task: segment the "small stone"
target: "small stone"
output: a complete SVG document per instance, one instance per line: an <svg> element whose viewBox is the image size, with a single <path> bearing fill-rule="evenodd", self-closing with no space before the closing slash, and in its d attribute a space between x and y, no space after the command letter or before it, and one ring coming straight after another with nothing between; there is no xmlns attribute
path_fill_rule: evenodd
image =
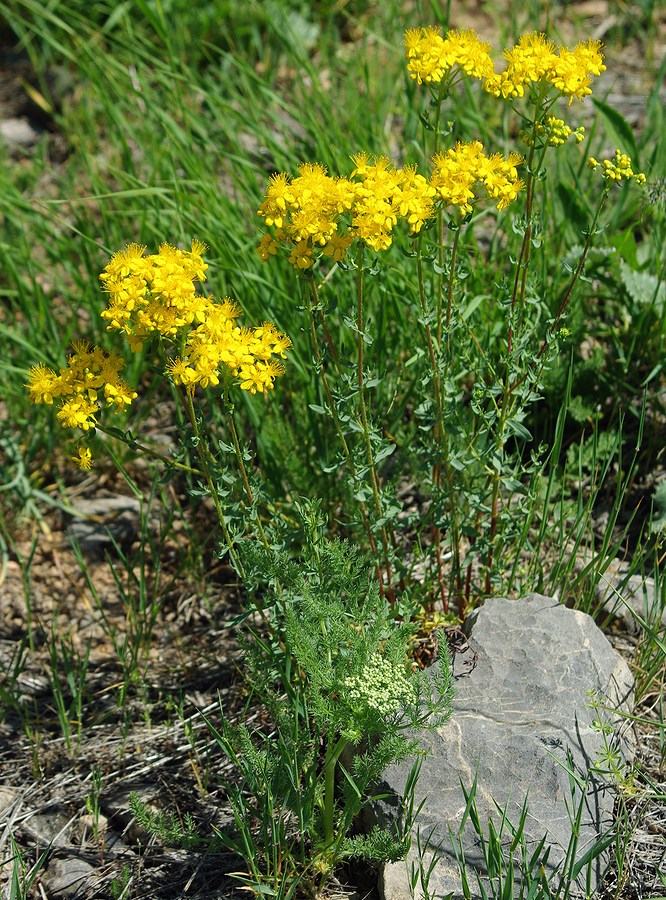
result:
<svg viewBox="0 0 666 900"><path fill-rule="evenodd" d="M136 497L116 496L81 500L76 503L75 510L79 516L67 526L67 534L77 542L84 554L93 559L103 559L106 552L115 553L114 543L122 548L129 547L138 536L141 525L141 503Z"/></svg>
<svg viewBox="0 0 666 900"><path fill-rule="evenodd" d="M2 815L12 807L15 805L19 797L19 791L16 789L9 786L0 786L0 815Z"/></svg>
<svg viewBox="0 0 666 900"><path fill-rule="evenodd" d="M100 834L104 834L108 826L108 819L104 816L100 814L96 816L89 814L85 814L80 817L79 822L82 828L94 833Z"/></svg>
<svg viewBox="0 0 666 900"><path fill-rule="evenodd" d="M50 811L33 815L24 821L23 826L39 844L50 845L56 847L63 847L69 845L73 820L65 815L63 811L57 809Z"/></svg>
<svg viewBox="0 0 666 900"><path fill-rule="evenodd" d="M0 121L0 136L8 145L18 147L28 147L35 144L39 138L39 134L25 118L8 118Z"/></svg>
<svg viewBox="0 0 666 900"><path fill-rule="evenodd" d="M84 891L89 885L96 870L94 866L88 862L77 857L67 857L63 859L56 859L51 862L43 876L42 881L49 895L55 897L69 898L84 895Z"/></svg>

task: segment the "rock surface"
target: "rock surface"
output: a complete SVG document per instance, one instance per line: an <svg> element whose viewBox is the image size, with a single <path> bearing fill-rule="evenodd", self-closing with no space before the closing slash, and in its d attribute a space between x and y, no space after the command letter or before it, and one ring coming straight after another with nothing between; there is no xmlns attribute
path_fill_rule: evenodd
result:
<svg viewBox="0 0 666 900"><path fill-rule="evenodd" d="M39 133L26 118L8 118L0 121L0 137L8 146L23 147L29 147L36 143L39 139Z"/></svg>
<svg viewBox="0 0 666 900"><path fill-rule="evenodd" d="M551 598L533 594L517 601L494 598L481 607L471 624L468 658L455 660L456 692L453 716L447 725L424 738L429 752L423 763L415 800L425 802L418 818L422 845L427 838L428 849L438 856L429 884L430 896L462 898L460 876L451 837L459 832L466 805L460 782L468 791L477 778L476 807L487 839L489 817L497 827L500 820L496 804L505 811L508 821L517 826L527 796L528 810L524 833L531 852L545 835L550 851L547 868L552 872L564 859L571 835L572 788L569 767L581 785L589 777L583 791L577 788L574 803L583 803L578 850L578 859L612 823L614 795L610 785L590 770L603 747L603 737L592 723L600 715L591 708L589 691L599 692L613 709L630 704L633 680L627 665L588 615L565 608ZM415 840L407 862L386 865L382 877L384 900L410 899L408 872L417 859ZM480 897L475 871L483 878L485 869L479 840L468 817L460 837L473 897ZM402 796L409 764L390 767L383 786ZM380 824L395 817L395 803L381 801L373 809ZM617 745L626 760L631 756L632 745L628 731L621 734L616 728ZM595 883L604 865L599 860L591 875ZM422 897L418 885L414 897Z"/></svg>
<svg viewBox="0 0 666 900"><path fill-rule="evenodd" d="M96 871L95 867L86 860L73 856L67 856L66 858L53 860L49 865L42 879L43 884L45 885L51 896L61 898L85 897L88 884L95 879Z"/></svg>
<svg viewBox="0 0 666 900"><path fill-rule="evenodd" d="M76 541L85 555L93 559L103 559L105 552L113 552L115 543L122 547L129 547L138 536L140 531L142 510L140 501L136 497L122 496L79 499L74 509L78 516L67 527L67 535Z"/></svg>

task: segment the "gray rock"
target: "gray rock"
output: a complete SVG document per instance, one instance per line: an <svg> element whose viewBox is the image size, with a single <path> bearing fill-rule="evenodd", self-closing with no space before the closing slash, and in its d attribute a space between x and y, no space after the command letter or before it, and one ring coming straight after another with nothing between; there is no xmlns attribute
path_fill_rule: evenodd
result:
<svg viewBox="0 0 666 900"><path fill-rule="evenodd" d="M20 795L19 790L8 785L0 786L0 817L6 818L11 811L19 802Z"/></svg>
<svg viewBox="0 0 666 900"><path fill-rule="evenodd" d="M489 818L499 828L498 805L510 823L517 826L527 797L528 812L524 832L528 848L533 851L544 836L550 851L548 866L551 874L564 859L571 836L571 815L574 802L583 804L578 851L579 859L612 824L614 793L603 777L589 772L603 746L602 735L592 725L598 714L590 707L590 691L600 692L612 708L626 707L632 696L633 680L628 667L588 615L565 608L549 597L533 594L518 601L494 598L480 609L472 622L467 666L455 660L456 694L451 722L423 740L429 751L423 762L416 801L425 801L417 822L427 851L438 856L429 885L431 896L462 896L460 876L451 836L459 833L466 805L460 782L469 790L476 778L476 807L487 839ZM384 900L409 900L408 871L418 858L414 841L407 861L386 866L383 872ZM473 897L480 896L475 871L483 878L486 873L479 839L468 817L460 838ZM409 764L391 766L382 787L402 796ZM385 824L395 817L395 803L378 802L373 809L378 821ZM620 751L626 760L633 754L630 733L618 736ZM581 785L589 780L572 801L570 770ZM600 860L591 875L595 884L604 865Z"/></svg>
<svg viewBox="0 0 666 900"><path fill-rule="evenodd" d="M97 869L88 862L77 857L67 857L63 859L55 859L49 864L48 868L42 877L42 881L50 896L66 898L82 897L86 896L86 890L91 883Z"/></svg>
<svg viewBox="0 0 666 900"><path fill-rule="evenodd" d="M74 818L67 816L61 807L56 806L52 809L33 814L24 820L21 827L41 846L49 844L55 847L64 847L69 846Z"/></svg>
<svg viewBox="0 0 666 900"><path fill-rule="evenodd" d="M39 138L39 132L24 118L8 118L0 121L0 136L7 145L17 147L28 147L36 143Z"/></svg>
<svg viewBox="0 0 666 900"><path fill-rule="evenodd" d="M85 555L94 559L103 559L105 552L114 553L114 543L124 549L137 539L141 526L141 503L137 498L126 496L79 499L74 508L78 517L67 526L67 534L77 542Z"/></svg>

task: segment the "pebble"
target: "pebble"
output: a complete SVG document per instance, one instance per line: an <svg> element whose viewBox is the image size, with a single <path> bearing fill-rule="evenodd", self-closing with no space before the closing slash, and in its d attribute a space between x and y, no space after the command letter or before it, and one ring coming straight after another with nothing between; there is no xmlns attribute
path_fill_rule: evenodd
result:
<svg viewBox="0 0 666 900"><path fill-rule="evenodd" d="M39 134L25 118L8 118L0 121L0 135L5 142L9 145L21 147L27 147L31 146L37 142L39 138Z"/></svg>
<svg viewBox="0 0 666 900"><path fill-rule="evenodd" d="M88 862L77 857L64 857L66 858L53 860L42 877L42 881L48 896L66 898L82 896L89 879L96 871L95 867Z"/></svg>

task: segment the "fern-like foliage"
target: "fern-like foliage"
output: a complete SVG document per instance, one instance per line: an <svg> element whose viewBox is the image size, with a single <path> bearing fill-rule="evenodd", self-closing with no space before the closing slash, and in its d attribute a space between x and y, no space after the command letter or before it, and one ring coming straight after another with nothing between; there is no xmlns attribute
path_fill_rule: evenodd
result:
<svg viewBox="0 0 666 900"><path fill-rule="evenodd" d="M192 849L212 844L209 839L198 834L194 822L189 814L186 814L182 822L177 819L173 813L153 810L149 809L145 802L133 791L129 798L129 804L132 812L138 824L148 833L156 836L165 844L186 849Z"/></svg>
<svg viewBox="0 0 666 900"><path fill-rule="evenodd" d="M346 541L331 541L320 537L315 510L304 505L305 551L296 559L280 548L268 548L252 541L238 545L252 590L261 594L263 608L270 620L270 630L251 630L243 641L244 669L254 699L261 703L269 716L266 726L252 732L244 725L223 720L219 728L208 723L216 739L241 775L228 791L237 833L223 837L224 844L259 859L267 872L283 870L285 859L301 854L324 872L346 856L362 856L372 861L394 859L405 854L408 838L403 822L393 835L377 830L368 835L348 837L356 818L373 794L386 767L420 752L420 731L443 725L451 711L451 679L448 655L427 674L415 667L411 654L412 625L397 618L358 551ZM275 849L290 840L292 848Z"/></svg>

